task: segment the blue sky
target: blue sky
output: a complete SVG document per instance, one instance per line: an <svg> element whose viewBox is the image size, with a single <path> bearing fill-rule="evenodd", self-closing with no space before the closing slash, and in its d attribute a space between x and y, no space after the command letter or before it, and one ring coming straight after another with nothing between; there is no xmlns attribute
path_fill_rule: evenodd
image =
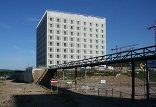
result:
<svg viewBox="0 0 156 107"><path fill-rule="evenodd" d="M152 30L150 31L146 28L153 25L156 18L155 12L156 10L156 0L1 0L0 3L0 70L5 68L10 69L25 69L28 64L35 67L36 63L36 57L35 59L36 51L35 53L36 47L35 49L36 43L36 36L35 29L39 20L47 9L63 11L91 15L97 16L106 17L107 28L107 53L111 53L111 48L115 48L116 44L120 47L132 44L138 44L137 47L149 46L154 44L154 31Z"/></svg>

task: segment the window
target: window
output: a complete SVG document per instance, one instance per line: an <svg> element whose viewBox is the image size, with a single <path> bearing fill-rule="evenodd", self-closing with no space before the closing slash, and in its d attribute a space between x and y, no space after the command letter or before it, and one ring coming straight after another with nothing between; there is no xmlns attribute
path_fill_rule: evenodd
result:
<svg viewBox="0 0 156 107"><path fill-rule="evenodd" d="M77 50L77 53L80 53L80 50Z"/></svg>
<svg viewBox="0 0 156 107"><path fill-rule="evenodd" d="M57 24L57 28L60 28L59 24Z"/></svg>
<svg viewBox="0 0 156 107"><path fill-rule="evenodd" d="M86 39L84 39L84 42L86 42Z"/></svg>
<svg viewBox="0 0 156 107"><path fill-rule="evenodd" d="M74 53L73 49L71 49L71 53Z"/></svg>
<svg viewBox="0 0 156 107"><path fill-rule="evenodd" d="M73 38L71 38L71 41L73 41Z"/></svg>
<svg viewBox="0 0 156 107"><path fill-rule="evenodd" d="M90 23L90 26L92 26L92 23Z"/></svg>
<svg viewBox="0 0 156 107"><path fill-rule="evenodd" d="M90 45L90 48L92 48L92 45Z"/></svg>
<svg viewBox="0 0 156 107"><path fill-rule="evenodd" d="M73 24L73 20L71 20L71 24Z"/></svg>
<svg viewBox="0 0 156 107"><path fill-rule="evenodd" d="M84 28L84 31L86 31L86 28Z"/></svg>
<svg viewBox="0 0 156 107"><path fill-rule="evenodd" d="M64 25L64 29L67 29L67 25Z"/></svg>
<svg viewBox="0 0 156 107"><path fill-rule="evenodd" d="M64 35L67 35L67 31L64 31Z"/></svg>
<svg viewBox="0 0 156 107"><path fill-rule="evenodd" d="M68 22L66 21L68 20L64 19L64 23Z"/></svg>
<svg viewBox="0 0 156 107"><path fill-rule="evenodd" d="M57 22L60 22L60 20L61 19L57 18Z"/></svg>
<svg viewBox="0 0 156 107"><path fill-rule="evenodd" d="M96 24L96 27L98 27L98 24Z"/></svg>
<svg viewBox="0 0 156 107"><path fill-rule="evenodd" d="M86 22L84 22L84 25L86 25Z"/></svg>
<svg viewBox="0 0 156 107"><path fill-rule="evenodd" d="M68 56L64 55L64 59L68 58L66 57Z"/></svg>
<svg viewBox="0 0 156 107"><path fill-rule="evenodd" d="M98 49L98 45L96 45L96 49Z"/></svg>
<svg viewBox="0 0 156 107"><path fill-rule="evenodd" d="M104 54L104 51L101 51L102 55Z"/></svg>
<svg viewBox="0 0 156 107"><path fill-rule="evenodd" d="M52 58L52 54L50 54L50 58Z"/></svg>
<svg viewBox="0 0 156 107"><path fill-rule="evenodd" d="M84 43L84 48L86 48L86 45Z"/></svg>
<svg viewBox="0 0 156 107"><path fill-rule="evenodd" d="M68 46L66 45L68 44L64 43L64 47Z"/></svg>
<svg viewBox="0 0 156 107"><path fill-rule="evenodd" d="M71 59L73 59L73 55L71 55Z"/></svg>
<svg viewBox="0 0 156 107"><path fill-rule="evenodd" d="M86 33L84 33L84 37L86 37Z"/></svg>
<svg viewBox="0 0 156 107"><path fill-rule="evenodd" d="M71 47L73 47L73 44L71 44Z"/></svg>
<svg viewBox="0 0 156 107"><path fill-rule="evenodd" d="M52 64L52 61L50 61L50 64Z"/></svg>
<svg viewBox="0 0 156 107"><path fill-rule="evenodd" d="M102 49L104 49L104 46L102 46Z"/></svg>
<svg viewBox="0 0 156 107"><path fill-rule="evenodd" d="M71 35L73 35L73 32L71 32Z"/></svg>
<svg viewBox="0 0 156 107"><path fill-rule="evenodd" d="M92 54L92 51L90 51L90 54Z"/></svg>
<svg viewBox="0 0 156 107"><path fill-rule="evenodd" d="M92 32L92 28L90 28L90 32Z"/></svg>
<svg viewBox="0 0 156 107"><path fill-rule="evenodd" d="M50 46L52 46L52 42L50 42Z"/></svg>
<svg viewBox="0 0 156 107"><path fill-rule="evenodd" d="M52 40L52 36L50 36L50 40Z"/></svg>
<svg viewBox="0 0 156 107"><path fill-rule="evenodd" d="M80 59L80 56L77 56L77 59Z"/></svg>
<svg viewBox="0 0 156 107"><path fill-rule="evenodd" d="M77 36L80 36L80 34L81 33L77 32Z"/></svg>
<svg viewBox="0 0 156 107"><path fill-rule="evenodd" d="M60 34L59 30L57 30L57 34Z"/></svg>
<svg viewBox="0 0 156 107"><path fill-rule="evenodd" d="M80 23L78 20L77 22L78 26Z"/></svg>
<svg viewBox="0 0 156 107"><path fill-rule="evenodd" d="M52 52L52 48L48 49L51 51L49 52Z"/></svg>
<svg viewBox="0 0 156 107"><path fill-rule="evenodd" d="M105 25L101 24L101 28L102 27Z"/></svg>
<svg viewBox="0 0 156 107"><path fill-rule="evenodd" d="M92 34L90 34L90 37L92 37Z"/></svg>
<svg viewBox="0 0 156 107"><path fill-rule="evenodd" d="M59 49L57 49L57 52L59 52Z"/></svg>
<svg viewBox="0 0 156 107"><path fill-rule="evenodd" d="M96 38L98 38L98 35L96 33Z"/></svg>
<svg viewBox="0 0 156 107"><path fill-rule="evenodd" d="M77 44L78 49L80 46L80 44Z"/></svg>
<svg viewBox="0 0 156 107"><path fill-rule="evenodd" d="M98 40L96 40L96 43L98 43Z"/></svg>
<svg viewBox="0 0 156 107"><path fill-rule="evenodd" d="M86 56L84 56L84 59L86 59Z"/></svg>
<svg viewBox="0 0 156 107"><path fill-rule="evenodd" d="M86 54L86 50L84 50L84 54Z"/></svg>
<svg viewBox="0 0 156 107"><path fill-rule="evenodd" d="M59 61L57 61L57 64L59 64Z"/></svg>
<svg viewBox="0 0 156 107"><path fill-rule="evenodd" d="M96 29L96 32L98 32L98 29Z"/></svg>
<svg viewBox="0 0 156 107"><path fill-rule="evenodd" d="M57 37L57 41L58 40L61 38Z"/></svg>
<svg viewBox="0 0 156 107"><path fill-rule="evenodd" d="M67 41L67 37L64 37L64 41Z"/></svg>
<svg viewBox="0 0 156 107"><path fill-rule="evenodd" d="M101 30L102 33L105 31Z"/></svg>
<svg viewBox="0 0 156 107"><path fill-rule="evenodd" d="M66 51L68 50L64 49L64 53L68 52Z"/></svg>
<svg viewBox="0 0 156 107"><path fill-rule="evenodd" d="M104 43L103 39L102 41L102 45Z"/></svg>
<svg viewBox="0 0 156 107"><path fill-rule="evenodd" d="M102 37L103 38L104 38L103 34Z"/></svg>
<svg viewBox="0 0 156 107"><path fill-rule="evenodd" d="M92 39L90 39L90 43L92 43Z"/></svg>
<svg viewBox="0 0 156 107"><path fill-rule="evenodd" d="M71 26L71 30L73 30L73 26Z"/></svg>
<svg viewBox="0 0 156 107"><path fill-rule="evenodd" d="M80 42L80 40L81 39L77 38L77 42Z"/></svg>
<svg viewBox="0 0 156 107"><path fill-rule="evenodd" d="M50 23L50 27L53 27L52 23L51 25Z"/></svg>
<svg viewBox="0 0 156 107"><path fill-rule="evenodd" d="M50 21L53 21L53 18L50 18Z"/></svg>
<svg viewBox="0 0 156 107"><path fill-rule="evenodd" d="M77 30L80 30L80 27L77 27Z"/></svg>
<svg viewBox="0 0 156 107"><path fill-rule="evenodd" d="M96 51L96 54L98 54L98 51Z"/></svg>
<svg viewBox="0 0 156 107"><path fill-rule="evenodd" d="M59 55L57 55L57 58L59 58Z"/></svg>
<svg viewBox="0 0 156 107"><path fill-rule="evenodd" d="M53 32L53 30L50 30L51 35Z"/></svg>
<svg viewBox="0 0 156 107"><path fill-rule="evenodd" d="M57 43L57 47L58 46L61 44Z"/></svg>

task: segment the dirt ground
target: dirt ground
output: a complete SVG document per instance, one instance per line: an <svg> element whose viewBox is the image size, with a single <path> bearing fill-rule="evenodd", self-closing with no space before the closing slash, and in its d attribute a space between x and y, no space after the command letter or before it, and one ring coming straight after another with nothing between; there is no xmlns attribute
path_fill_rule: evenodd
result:
<svg viewBox="0 0 156 107"><path fill-rule="evenodd" d="M94 96L77 93L69 90L61 91L63 90L59 89L59 93L53 92L53 93L48 89L45 88L38 85L25 83L19 83L13 82L10 80L6 80L4 81L0 81L0 107L125 107L125 105L128 107L132 107L132 105L133 105L129 99L125 99L111 98ZM135 106L133 107L137 107L139 106ZM145 106L140 106L143 107Z"/></svg>
<svg viewBox="0 0 156 107"><path fill-rule="evenodd" d="M13 82L9 80L5 80L7 81L0 81L0 107L62 107L67 106L72 107L74 103L72 101L70 102L66 102L66 99L64 99L64 96L56 93L55 94L50 93L50 91L45 89L38 85L25 83L19 83Z"/></svg>

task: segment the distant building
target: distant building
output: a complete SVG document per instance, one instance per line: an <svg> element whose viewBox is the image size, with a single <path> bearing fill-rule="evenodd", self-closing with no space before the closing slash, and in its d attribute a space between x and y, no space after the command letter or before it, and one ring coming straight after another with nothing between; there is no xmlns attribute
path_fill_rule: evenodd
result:
<svg viewBox="0 0 156 107"><path fill-rule="evenodd" d="M84 59L97 56L105 55L106 53L106 19L104 18L97 17L93 16L89 16L77 14L52 11L47 10L41 19L37 26L36 31L37 35L36 56L36 65L37 67L42 66L49 67L53 65L64 63L77 60Z"/></svg>

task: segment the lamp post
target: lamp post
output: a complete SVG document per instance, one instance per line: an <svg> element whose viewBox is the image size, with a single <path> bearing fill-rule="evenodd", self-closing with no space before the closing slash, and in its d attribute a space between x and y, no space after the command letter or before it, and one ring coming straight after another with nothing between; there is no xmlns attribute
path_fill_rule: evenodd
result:
<svg viewBox="0 0 156 107"><path fill-rule="evenodd" d="M156 20L155 23L153 26L148 27L149 30L154 29L155 39L155 46L156 44Z"/></svg>

